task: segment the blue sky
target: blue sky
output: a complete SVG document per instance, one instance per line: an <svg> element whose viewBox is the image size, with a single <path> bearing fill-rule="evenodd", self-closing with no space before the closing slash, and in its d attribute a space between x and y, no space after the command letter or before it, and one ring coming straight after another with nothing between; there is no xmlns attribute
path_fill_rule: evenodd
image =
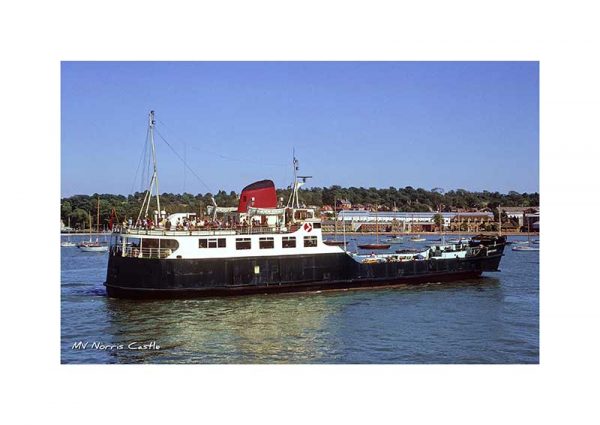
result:
<svg viewBox="0 0 600 425"><path fill-rule="evenodd" d="M62 62L61 77L61 195L104 193L128 194L142 189L140 164L146 140L148 111L156 110L157 130L194 171L187 169L160 136L156 136L160 192L204 193L221 189L238 192L253 180L272 179L278 188L290 184L292 148L300 162L301 173L314 176L311 186L411 187L500 191L539 192L539 67L537 62Z"/></svg>

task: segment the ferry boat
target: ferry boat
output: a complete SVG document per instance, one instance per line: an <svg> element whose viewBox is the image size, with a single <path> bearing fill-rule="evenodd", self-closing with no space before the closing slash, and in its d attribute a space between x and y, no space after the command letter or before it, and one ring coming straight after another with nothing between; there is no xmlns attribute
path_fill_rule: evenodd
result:
<svg viewBox="0 0 600 425"><path fill-rule="evenodd" d="M105 286L108 296L126 298L163 298L233 296L237 295L338 290L450 281L479 277L484 272L497 272L507 239L501 236L483 237L466 244L455 245L449 244L429 246L414 252L361 255L347 251L347 245L333 246L324 244L320 220L312 209L300 206L298 190L308 177L297 176L298 162L294 157L294 176L290 198L285 207L278 205L274 183L269 179L250 184L242 190L237 208L218 207L216 203L208 210L212 218L204 222L195 220L186 228L170 226L172 217L161 211L158 190L155 195L157 208L154 212L154 227L115 227L112 233ZM154 172L137 221L149 210L153 187L157 180L155 150L153 148ZM153 146L154 114L152 110L149 120L149 139Z"/></svg>

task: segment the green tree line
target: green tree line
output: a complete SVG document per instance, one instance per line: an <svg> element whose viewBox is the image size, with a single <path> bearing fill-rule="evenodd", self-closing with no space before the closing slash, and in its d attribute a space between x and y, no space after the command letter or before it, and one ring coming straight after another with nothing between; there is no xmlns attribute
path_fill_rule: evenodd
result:
<svg viewBox="0 0 600 425"><path fill-rule="evenodd" d="M300 199L304 204L320 207L324 205L333 205L335 200L345 199L354 204L375 205L384 210L390 210L395 207L399 211L437 211L439 207L444 211L449 211L455 208L466 209L479 209L488 208L495 212L498 206L509 207L539 207L539 193L520 193L513 191L504 194L489 191L475 192L460 189L445 191L439 188L428 190L409 186L401 188L350 187L346 188L336 185L328 187L314 187L300 190ZM61 219L66 224L70 222L72 228L89 228L90 215L94 227L96 223L97 202L99 198L100 220L101 229L108 226L113 208L120 221L131 217L136 220L145 194L137 192L128 196L108 194L77 195L61 198ZM189 193L178 194L164 193L160 195L161 208L169 213L180 212L194 212L198 214L205 213L207 205L211 205L213 195L218 206L237 206L240 195L233 191L228 193L221 190L214 195L210 193L193 195ZM277 197L287 203L291 189L277 189Z"/></svg>

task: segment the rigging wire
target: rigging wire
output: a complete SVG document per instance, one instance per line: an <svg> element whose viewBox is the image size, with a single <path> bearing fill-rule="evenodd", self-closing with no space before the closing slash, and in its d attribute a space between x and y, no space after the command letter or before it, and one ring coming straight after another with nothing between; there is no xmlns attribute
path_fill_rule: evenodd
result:
<svg viewBox="0 0 600 425"><path fill-rule="evenodd" d="M150 143L150 128L148 128L144 148L144 152L141 177L139 185L140 189L139 192L143 193L147 191L147 186L146 188L147 180L149 175L150 163L150 152L151 148Z"/></svg>
<svg viewBox="0 0 600 425"><path fill-rule="evenodd" d="M175 150L173 147L155 127L155 133L159 135L159 136L182 162L186 168L208 189L210 193L215 193L194 171L187 163L186 159L187 157L187 148L190 147L205 154L213 155L224 160L258 164L258 165L265 166L288 168L289 164L285 163L266 163L260 160L255 160L247 158L236 158L207 150L204 148L201 149L196 147L192 144L188 144L175 134L174 137L178 142L183 144L186 158L182 158ZM169 126L160 119L155 119L163 127L174 132ZM287 179L287 172L286 175L282 180Z"/></svg>
<svg viewBox="0 0 600 425"><path fill-rule="evenodd" d="M167 145L173 152L182 162L187 169L200 181L200 183L206 187L210 193L213 193L213 191L195 172L179 154L175 150L171 145L162 135L155 127L155 131L158 135Z"/></svg>
<svg viewBox="0 0 600 425"><path fill-rule="evenodd" d="M144 147L141 153L140 157L132 184L130 193L134 194L134 190L137 179L137 176L140 169L141 164L146 162L147 146L149 134L149 128L147 131L146 139L144 143ZM144 185L143 184L144 178L143 173L141 177L140 186ZM144 171L143 169L142 172Z"/></svg>
<svg viewBox="0 0 600 425"><path fill-rule="evenodd" d="M210 154L226 160L233 161L258 164L262 166L283 167L288 167L288 164L278 163L267 163L263 161L259 160L255 160L247 158L236 158L217 153L218 152L212 152L203 148L198 148L192 145L192 149L200 151L204 153Z"/></svg>
<svg viewBox="0 0 600 425"><path fill-rule="evenodd" d="M204 148L199 148L193 145L189 145L192 149L221 158L226 160L258 164L263 166L284 167L288 167L288 164L278 163L266 163L261 160L255 160L247 158L236 158L207 150L203 147ZM162 121L157 119L157 121L161 123L162 126L172 131L174 131ZM180 142L185 145L185 142L180 138L176 136L175 138Z"/></svg>

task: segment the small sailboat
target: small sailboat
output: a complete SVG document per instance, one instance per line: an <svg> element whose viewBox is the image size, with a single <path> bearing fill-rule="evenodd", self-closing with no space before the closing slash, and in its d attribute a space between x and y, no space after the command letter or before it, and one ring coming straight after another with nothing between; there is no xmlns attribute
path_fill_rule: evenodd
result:
<svg viewBox="0 0 600 425"><path fill-rule="evenodd" d="M97 237L95 242L92 241L92 231L91 214L89 215L90 221L90 237L89 241L82 242L78 246L79 249L84 252L108 252L108 245L105 243L100 243ZM97 228L99 231L99 199L98 197L97 212Z"/></svg>
<svg viewBox="0 0 600 425"><path fill-rule="evenodd" d="M378 207L376 207L376 243L364 244L357 245L357 247L361 249L376 250L382 250L389 249L391 245L389 244L383 244L379 243L378 222L378 215L377 213Z"/></svg>
<svg viewBox="0 0 600 425"><path fill-rule="evenodd" d="M67 240L61 241L61 247L73 247L77 246L76 243L72 242L70 239L70 235L67 235ZM70 229L70 217L68 217L68 226Z"/></svg>
<svg viewBox="0 0 600 425"><path fill-rule="evenodd" d="M323 240L323 243L330 246L344 246L347 242L338 240L337 235L337 214L335 209L336 207L337 201L338 200L334 199L334 239L331 239Z"/></svg>
<svg viewBox="0 0 600 425"><path fill-rule="evenodd" d="M512 247L512 251L523 252L530 251L528 252L536 251L540 251L539 246L532 246L530 239L529 230L530 232L529 225L529 221L528 224L527 241L524 241L514 242L515 246Z"/></svg>

